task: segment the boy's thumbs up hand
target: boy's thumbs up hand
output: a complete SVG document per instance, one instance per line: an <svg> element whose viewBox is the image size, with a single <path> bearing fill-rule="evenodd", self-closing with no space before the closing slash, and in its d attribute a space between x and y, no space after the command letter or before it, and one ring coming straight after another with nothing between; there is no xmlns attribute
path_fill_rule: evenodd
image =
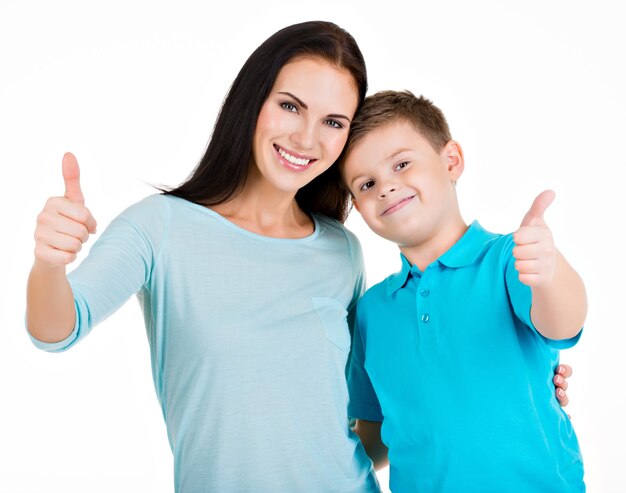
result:
<svg viewBox="0 0 626 493"><path fill-rule="evenodd" d="M63 197L52 197L48 199L43 209L37 218L37 223L35 231L35 262L48 267L62 267L72 262L90 235L96 232L96 222L89 210L84 206L84 198L80 186L80 170L75 156L67 152L62 159L62 172L65 185L65 192Z"/></svg>
<svg viewBox="0 0 626 493"><path fill-rule="evenodd" d="M546 190L536 197L531 207L524 217L521 223L521 227L528 226L546 226L544 220L543 216L547 208L551 205L555 198L555 193L551 190Z"/></svg>
<svg viewBox="0 0 626 493"><path fill-rule="evenodd" d="M514 233L513 238L516 245L513 250L513 255L516 260L515 266L519 274L520 281L528 286L535 287L547 284L554 278L556 266L556 249L551 232L544 219L545 212L555 198L555 192L547 190L537 196L522 221L519 229Z"/></svg>

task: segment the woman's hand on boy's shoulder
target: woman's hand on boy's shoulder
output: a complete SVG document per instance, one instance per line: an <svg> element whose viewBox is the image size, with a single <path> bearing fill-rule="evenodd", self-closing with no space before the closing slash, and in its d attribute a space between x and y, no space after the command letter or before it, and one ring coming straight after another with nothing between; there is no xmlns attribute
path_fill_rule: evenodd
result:
<svg viewBox="0 0 626 493"><path fill-rule="evenodd" d="M568 365L561 364L556 368L555 373L553 380L556 390L556 395L557 399L562 407L568 406L569 400L566 392L568 387L567 379L572 375L572 368Z"/></svg>

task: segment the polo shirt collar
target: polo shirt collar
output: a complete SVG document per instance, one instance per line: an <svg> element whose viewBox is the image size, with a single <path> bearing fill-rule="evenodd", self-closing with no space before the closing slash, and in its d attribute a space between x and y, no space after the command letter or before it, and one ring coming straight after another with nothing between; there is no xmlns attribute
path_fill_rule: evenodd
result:
<svg viewBox="0 0 626 493"><path fill-rule="evenodd" d="M410 263L402 253L400 254L402 263L401 270L390 278L388 282L387 287L388 294L392 294L397 291L404 286L411 271L412 267Z"/></svg>
<svg viewBox="0 0 626 493"><path fill-rule="evenodd" d="M471 224L463 236L446 252L437 260L447 267L456 268L472 265L481 254L496 235L487 231L475 220Z"/></svg>
<svg viewBox="0 0 626 493"><path fill-rule="evenodd" d="M467 230L459 240L446 252L436 261L450 268L458 268L470 265L475 262L488 245L488 244L496 235L487 231L475 220L470 225ZM387 286L389 294L393 294L405 285L409 275L413 271L420 276L421 273L416 266L412 266L405 256L401 253L401 259L402 265L401 270L390 278Z"/></svg>

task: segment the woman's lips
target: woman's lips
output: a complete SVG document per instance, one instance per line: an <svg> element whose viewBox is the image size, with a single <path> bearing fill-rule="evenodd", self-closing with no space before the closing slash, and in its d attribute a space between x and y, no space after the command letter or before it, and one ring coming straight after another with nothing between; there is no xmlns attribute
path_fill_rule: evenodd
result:
<svg viewBox="0 0 626 493"><path fill-rule="evenodd" d="M275 144L273 146L278 159L282 166L292 171L299 172L305 171L311 167L313 163L317 161L317 159L313 158L289 151ZM304 163L303 161L308 161L308 163Z"/></svg>

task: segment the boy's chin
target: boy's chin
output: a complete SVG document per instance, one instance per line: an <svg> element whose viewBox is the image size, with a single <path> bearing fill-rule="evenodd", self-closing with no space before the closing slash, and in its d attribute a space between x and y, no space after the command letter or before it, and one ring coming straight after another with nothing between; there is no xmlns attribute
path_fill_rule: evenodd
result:
<svg viewBox="0 0 626 493"><path fill-rule="evenodd" d="M399 235L389 240L398 245L398 247L403 249L408 248L418 247L428 242L430 238L426 235L421 235L417 233L411 236L405 235Z"/></svg>
<svg viewBox="0 0 626 493"><path fill-rule="evenodd" d="M390 228L388 224L386 228L375 222L371 224L362 216L364 221L371 231L380 237L395 244L399 247L405 247L414 246L417 240L412 236L407 235L405 231L399 231L405 224L397 224L398 228Z"/></svg>
<svg viewBox="0 0 626 493"><path fill-rule="evenodd" d="M399 247L404 247L408 244L412 243L410 238L405 237L404 235L391 233L388 231L378 231L373 228L371 228L377 235L386 240L396 244Z"/></svg>

